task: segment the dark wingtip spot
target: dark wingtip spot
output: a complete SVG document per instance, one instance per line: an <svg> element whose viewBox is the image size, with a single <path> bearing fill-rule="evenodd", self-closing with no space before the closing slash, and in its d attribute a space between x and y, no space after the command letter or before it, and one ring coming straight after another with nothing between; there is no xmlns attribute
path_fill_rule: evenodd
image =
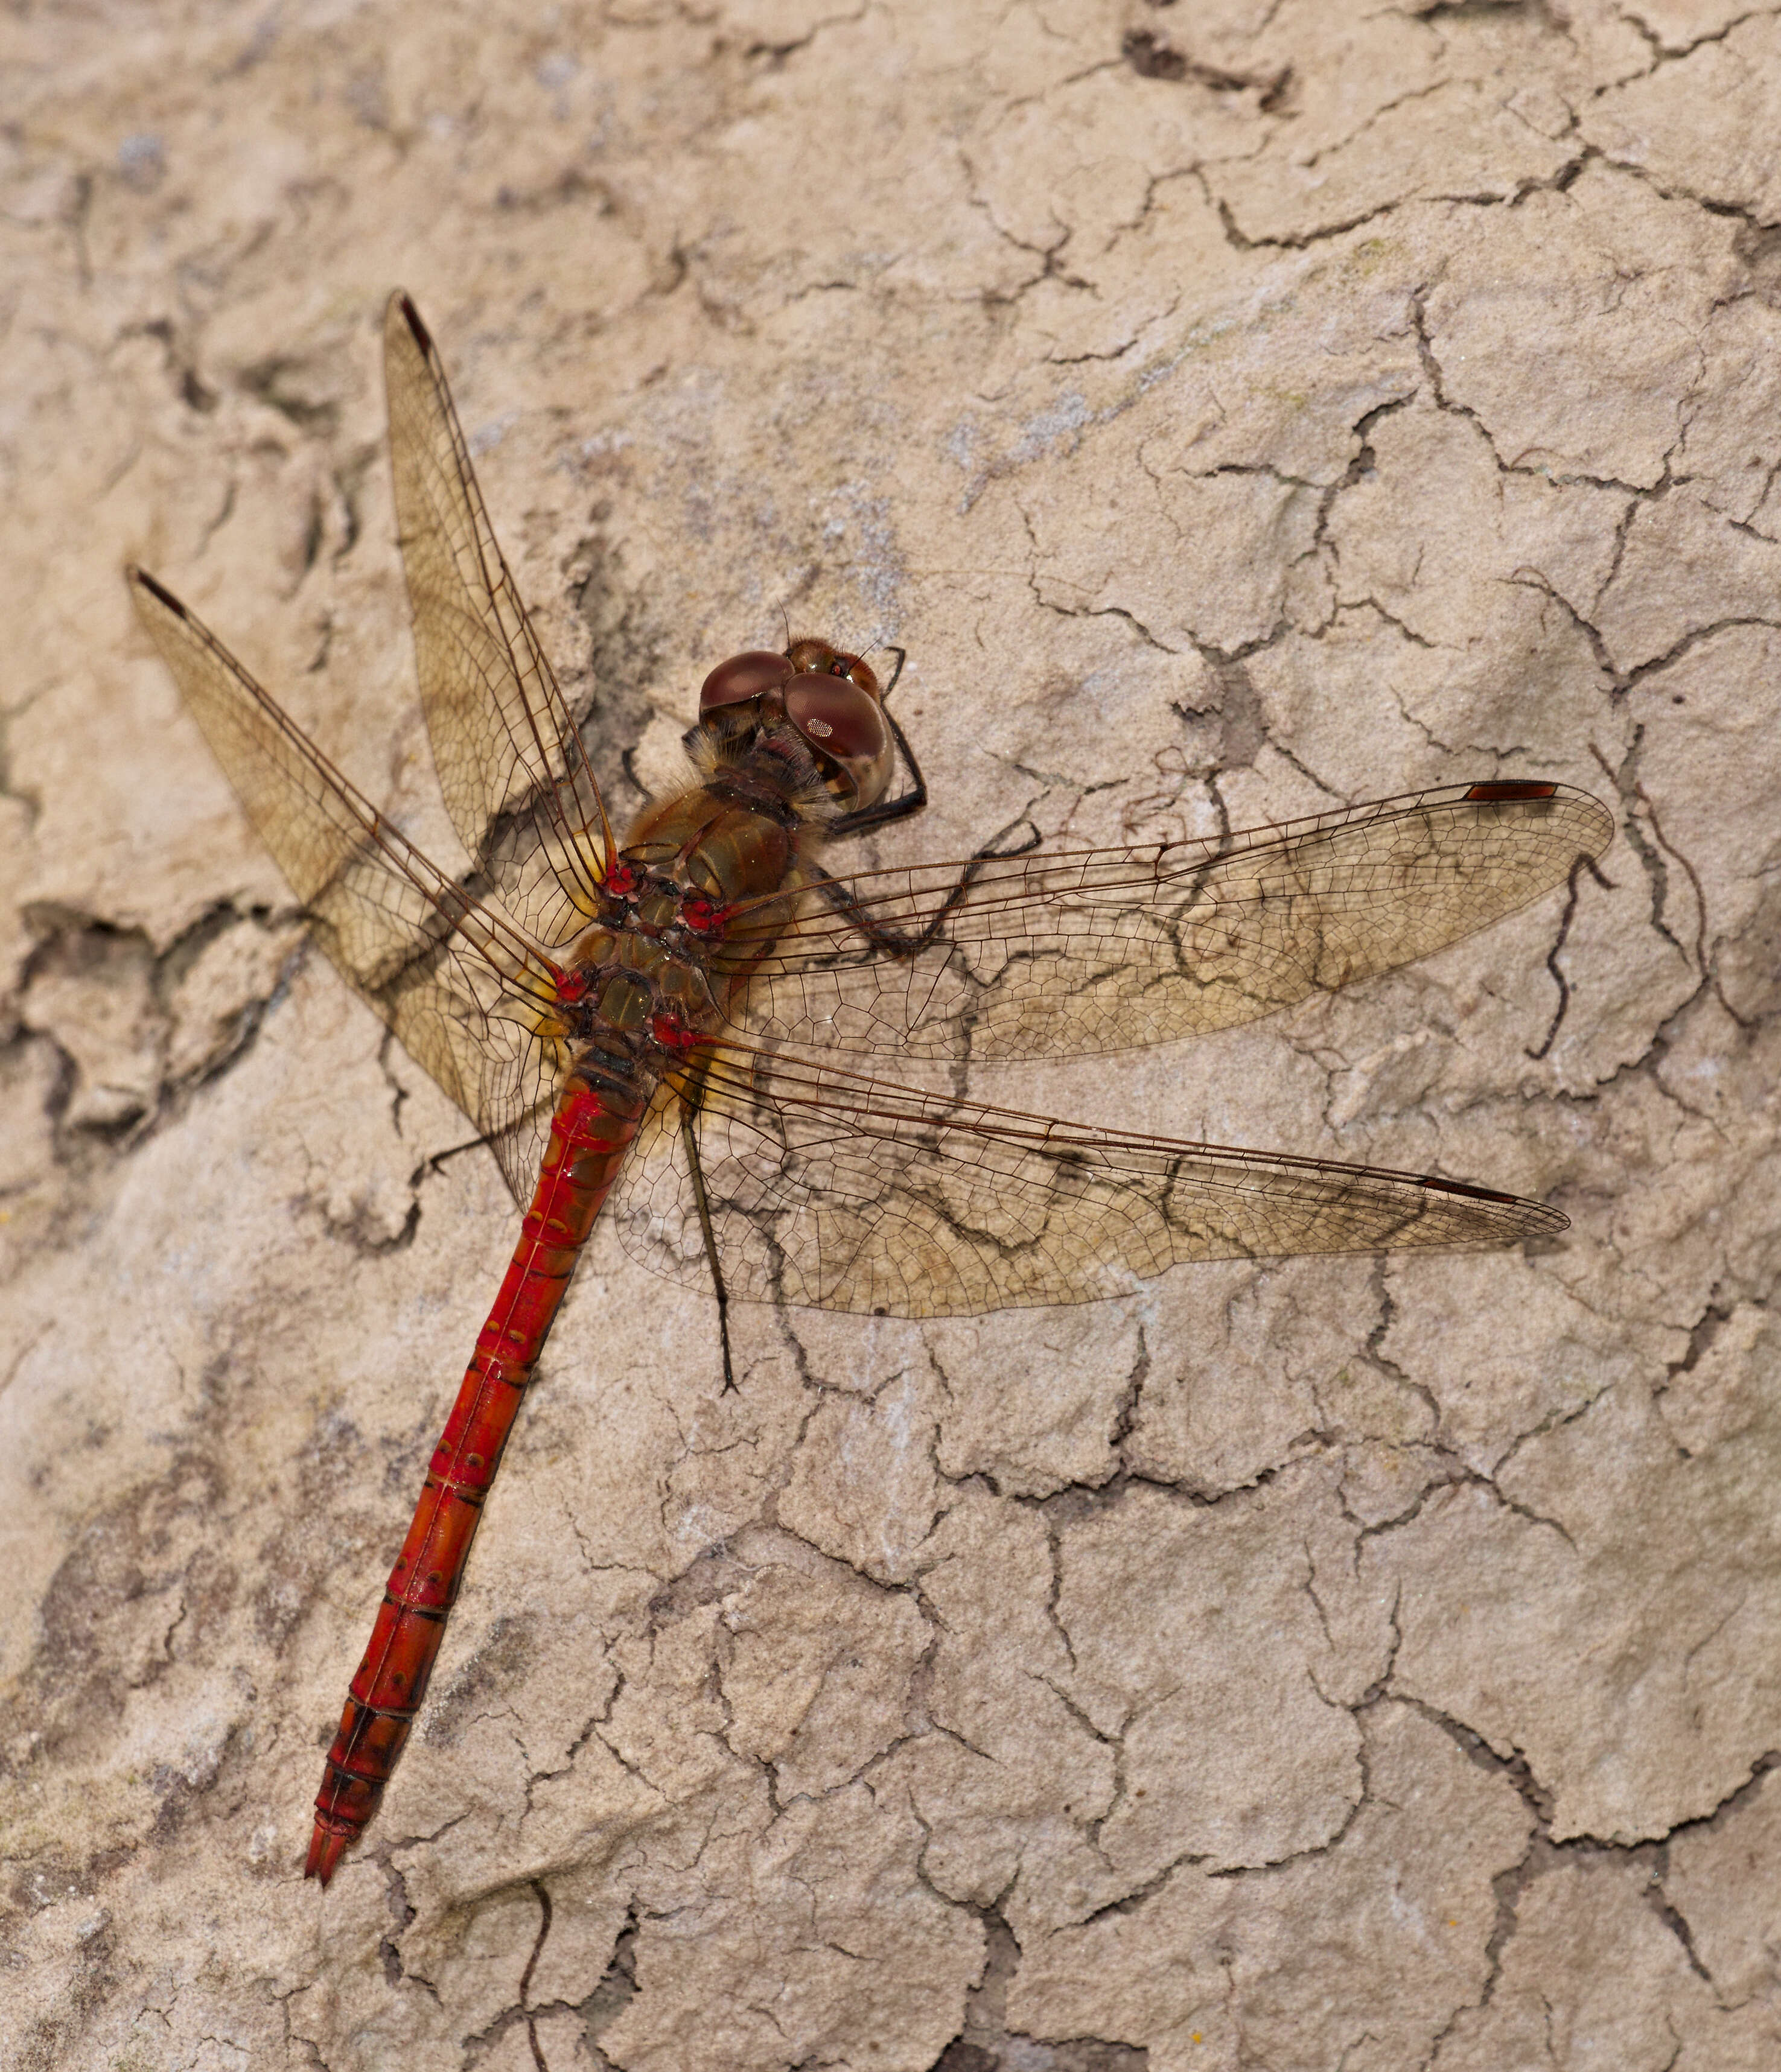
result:
<svg viewBox="0 0 1781 2072"><path fill-rule="evenodd" d="M1512 1195L1466 1184L1425 1176L1421 1182L1425 1188L1496 1203L1514 1205L1518 1198Z"/></svg>
<svg viewBox="0 0 1781 2072"><path fill-rule="evenodd" d="M432 345L430 336L411 298L405 291L398 294L399 303L403 316L423 354L431 353Z"/></svg>
<svg viewBox="0 0 1781 2072"><path fill-rule="evenodd" d="M181 602L146 572L131 564L125 570L126 579L134 585L146 590L167 608L184 620L189 616Z"/></svg>
<svg viewBox="0 0 1781 2072"><path fill-rule="evenodd" d="M1475 784L1463 795L1466 801L1491 802L1549 799L1555 796L1557 786L1550 781L1503 781Z"/></svg>

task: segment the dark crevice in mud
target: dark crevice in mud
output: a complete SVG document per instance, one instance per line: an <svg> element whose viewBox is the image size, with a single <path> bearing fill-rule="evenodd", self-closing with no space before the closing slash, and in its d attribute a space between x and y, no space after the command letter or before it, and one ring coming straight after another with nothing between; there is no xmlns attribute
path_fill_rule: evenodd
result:
<svg viewBox="0 0 1781 2072"><path fill-rule="evenodd" d="M1144 1882L1115 1898L1092 1909L1083 1917L1080 1926L1088 1926L1113 1918L1137 1914L1146 1907L1150 1901L1170 1886L1178 1869L1185 1865L1191 1867L1205 1862L1203 1856L1184 1855L1169 1862Z"/></svg>
<svg viewBox="0 0 1781 2072"><path fill-rule="evenodd" d="M204 415L214 412L220 399L218 393L204 382L197 372L195 358L171 319L159 318L124 327L118 335L121 340L133 336L148 336L158 341L163 349L163 368L176 394L187 408Z"/></svg>
<svg viewBox="0 0 1781 2072"><path fill-rule="evenodd" d="M286 919L265 906L240 908L224 900L209 907L158 954L146 933L76 911L45 905L27 907L22 918L37 939L23 968L19 989L23 1027L54 1047L61 1066L47 1105L58 1158L65 1166L84 1172L101 1151L129 1152L184 1109L195 1093L230 1070L251 1050L264 1022L282 1000L306 952L302 941L294 941L265 993L245 997L228 1022L217 1026L202 1054L180 1071L170 1068L167 1054L179 1026L179 989L205 952L235 928L245 926L276 934ZM117 1090L109 1112L97 1111L70 1120L81 1084L80 1066L58 1039L53 1020L33 1022L30 995L37 984L101 990L113 998L119 1026L129 1017L142 1064L138 1083Z"/></svg>
<svg viewBox="0 0 1781 2072"><path fill-rule="evenodd" d="M1126 1464L1125 1445L1136 1424L1144 1386L1150 1375L1152 1360L1143 1325L1138 1326L1137 1350L1126 1383L1115 1407L1108 1432L1108 1447L1110 1456L1122 1465Z"/></svg>
<svg viewBox="0 0 1781 2072"><path fill-rule="evenodd" d="M600 2047L600 2038L623 2014L639 1991L636 1976L636 1954L640 1918L638 1906L631 1902L605 1972L594 1990L574 2010L582 2020L591 2063L602 2072L618 2072L614 2062Z"/></svg>
<svg viewBox="0 0 1781 2072"><path fill-rule="evenodd" d="M1651 826L1652 841L1652 869L1654 884L1660 871L1662 874L1664 916L1656 923L1686 962L1693 964L1705 979L1710 976L1707 948L1710 931L1706 894L1700 874L1690 859L1666 836L1657 806L1641 779L1634 783L1633 792ZM1669 877L1665 859L1673 861L1692 893L1695 909L1696 939L1693 952L1668 926Z"/></svg>
<svg viewBox="0 0 1781 2072"><path fill-rule="evenodd" d="M1781 302L1781 225L1762 225L1742 218L1733 236L1733 252L1747 273L1749 291L1771 306Z"/></svg>
<svg viewBox="0 0 1781 2072"><path fill-rule="evenodd" d="M393 1864L385 1864L386 1881L385 1901L396 1925L392 1933L380 1940L379 1954L386 1983L393 1988L400 1984L405 1975L398 1939L416 1918L417 1910L408 1896L405 1877Z"/></svg>
<svg viewBox="0 0 1781 2072"><path fill-rule="evenodd" d="M1765 1752L1750 1764L1748 1776L1707 1813L1679 1821L1664 1832L1662 1840L1665 1845L1692 1833L1715 1832L1749 1806L1763 1789L1763 1781L1769 1774L1781 1769L1781 1746ZM1593 1841L1590 1845L1605 1849L1619 1846ZM1633 1850L1656 1846L1656 1844L1633 1844ZM1581 1846L1575 1843L1566 1843L1565 1848ZM1619 1852L1631 1853L1622 1847Z"/></svg>
<svg viewBox="0 0 1781 2072"><path fill-rule="evenodd" d="M1746 1779L1708 1814L1679 1822L1661 1836L1627 1844L1586 1834L1555 1840L1551 1832L1555 1805L1552 1791L1538 1780L1523 1752L1502 1757L1479 1733L1462 1721L1419 1700L1401 1700L1446 1735L1474 1766L1509 1782L1526 1807L1534 1827L1527 1848L1517 1862L1493 1878L1498 1916L1487 1947L1487 1974L1479 1996L1454 2015L1490 2004L1500 1975L1503 1953L1516 1932L1522 1896L1540 1878L1565 1866L1641 1864L1648 1873L1642 1897L1679 1943L1693 1972L1708 1984L1715 1983L1697 1950L1691 1926L1665 1891L1671 1846L1679 1836L1716 1828L1752 1803L1768 1772L1781 1766L1781 1750L1771 1751L1754 1762Z"/></svg>
<svg viewBox="0 0 1781 2072"><path fill-rule="evenodd" d="M1541 0L1433 0L1433 4L1425 4L1411 10L1417 22L1430 23L1443 21L1470 22L1493 15L1519 15L1552 27L1551 10Z"/></svg>
<svg viewBox="0 0 1781 2072"><path fill-rule="evenodd" d="M538 1926L512 2002L499 2011L483 2028L465 2037L463 2064L471 2071L487 2062L511 2031L523 2028L531 2058L538 2072L549 2072L537 2030L537 2016L549 2010L529 2004L530 1984L553 1923L553 1906L544 1881L530 1878L520 1887L509 1885L487 1896L495 1899L520 1889L528 1893L539 1909ZM511 2054L504 2054L504 2062L512 2063Z"/></svg>
<svg viewBox="0 0 1781 2072"><path fill-rule="evenodd" d="M1678 62L1703 46L1725 40L1734 31L1752 19L1766 18L1773 12L1769 9L1750 9L1684 42L1667 42L1659 31L1653 29L1636 8L1622 8L1621 17L1639 35L1653 53L1654 62L1647 72L1635 76L1647 78L1665 65Z"/></svg>
<svg viewBox="0 0 1781 2072"><path fill-rule="evenodd" d="M1252 769L1269 738L1260 696L1252 675L1243 661L1215 650L1200 650L1199 653L1218 697L1202 709L1174 701L1170 708L1185 727L1203 727L1215 717L1218 730L1209 754L1183 764L1183 775L1189 779L1208 780L1233 771ZM1231 832L1227 812L1220 832L1227 836Z"/></svg>
<svg viewBox="0 0 1781 2072"><path fill-rule="evenodd" d="M496 208L503 212L523 215L542 215L562 208L591 204L588 214L595 220L619 214L619 204L609 186L578 166L571 166L539 186L523 187L504 183L496 189Z"/></svg>
<svg viewBox="0 0 1781 2072"><path fill-rule="evenodd" d="M1588 147L1582 154L1584 161L1635 180L1662 200L1684 203L1699 209L1705 215L1734 222L1759 233L1768 228L1752 204L1736 203L1709 194L1673 179L1662 179L1651 166L1635 160L1619 158L1599 147Z"/></svg>
<svg viewBox="0 0 1781 2072"><path fill-rule="evenodd" d="M1266 74L1255 75L1229 71L1196 60L1174 48L1164 35L1154 30L1135 28L1126 31L1121 42L1121 59L1140 77L1171 83L1191 84L1220 95L1257 94L1257 107L1266 114L1279 112L1289 94L1293 76L1290 65L1283 65Z"/></svg>
<svg viewBox="0 0 1781 2072"><path fill-rule="evenodd" d="M1198 1485L1182 1477L1152 1473L1113 1457L1106 1476L1096 1482L1081 1479L1067 1482L1043 1495L1006 1490L995 1475L985 1470L960 1480L959 1487L973 1482L1044 1519L1053 1534L1090 1517L1118 1507L1132 1489L1147 1490L1185 1509L1210 1510L1232 1499L1240 1499L1266 1487L1298 1466L1302 1457L1294 1455L1260 1468L1241 1482L1224 1485Z"/></svg>
<svg viewBox="0 0 1781 2072"><path fill-rule="evenodd" d="M1616 705L1647 679L1666 671L1698 648L1725 633L1746 629L1781 630L1781 619L1759 615L1732 615L1684 631L1666 650L1627 668L1615 664L1597 627L1537 569L1524 566L1507 580L1536 590L1557 605L1590 643L1593 657ZM1635 500L1631 508L1635 515L1642 504L1656 501L1675 485L1666 480L1648 489L1619 483L1605 485L1627 490ZM1504 473L1518 472L1499 463ZM1594 479L1576 476L1573 480Z"/></svg>
<svg viewBox="0 0 1781 2072"><path fill-rule="evenodd" d="M1444 2039L1464 2015L1489 2006L1500 1980L1505 1953L1519 1926L1519 1911L1523 1895L1536 1878L1557 1860L1557 1850L1549 1838L1553 1800L1549 1790L1539 1782L1525 1757L1518 1751L1512 1758L1499 1757L1483 1737L1458 1720L1421 1700L1404 1698L1401 1701L1449 1737L1462 1754L1476 1768L1508 1782L1525 1805L1533 1830L1520 1856L1491 1880L1496 1914L1485 1948L1486 1975L1476 1997L1458 2008L1434 2039L1429 2062L1438 2060Z"/></svg>
<svg viewBox="0 0 1781 2072"><path fill-rule="evenodd" d="M1538 1046L1524 1046L1524 1053L1533 1063L1544 1059L1551 1050L1569 1009L1572 993L1569 979L1559 961L1578 909L1582 878L1586 872L1603 890L1612 890L1612 884L1593 859L1579 857L1569 877L1566 900L1558 927L1544 960L1557 993L1557 1002L1548 1029Z"/></svg>
<svg viewBox="0 0 1781 2072"><path fill-rule="evenodd" d="M930 2068L930 2072L1145 2072L1151 2062L1147 2049L1104 2039L1081 2037L1055 2042L1007 2028L1009 1992L1022 1959L1019 1945L1002 1912L1006 1892L988 1906L969 1908L983 1925L986 1944L984 1968L978 1984L967 1992L961 2028Z"/></svg>
<svg viewBox="0 0 1781 2072"><path fill-rule="evenodd" d="M537 2033L535 2021L528 2007L532 1981L553 1924L553 1908L547 1886L540 1880L533 1880L530 1887L541 1910L537 1934L520 1981L516 1996L520 2011L525 2021L531 2053L541 2072L544 2072L545 2061Z"/></svg>
<svg viewBox="0 0 1781 2072"><path fill-rule="evenodd" d="M1524 1803L1540 1835L1549 1834L1554 1807L1551 1792L1536 1776L1527 1757L1518 1750L1508 1758L1497 1753L1483 1736L1459 1720L1418 1699L1400 1696L1400 1700L1446 1735L1475 1767L1509 1782Z"/></svg>
<svg viewBox="0 0 1781 2072"><path fill-rule="evenodd" d="M1339 561L1339 554L1327 531L1336 501L1347 491L1373 476L1377 469L1377 455L1371 438L1375 428L1386 417L1406 409L1415 399L1417 391L1413 387L1404 393L1372 407L1355 421L1350 430L1356 447L1343 475L1322 491L1310 550L1314 553L1326 549Z"/></svg>
<svg viewBox="0 0 1781 2072"><path fill-rule="evenodd" d="M360 1258L379 1258L409 1248L417 1233L422 1212L419 1198L411 1198L401 1225L392 1233L380 1235L372 1226L368 1211L360 1207L343 1220L331 1219L324 1213L322 1224L330 1238L342 1244Z"/></svg>
<svg viewBox="0 0 1781 2072"><path fill-rule="evenodd" d="M1306 249L1314 245L1339 237L1392 212L1398 204L1391 202L1360 212L1352 216L1295 235L1252 237L1241 229L1228 201L1205 183L1205 190L1217 211L1225 240L1233 249L1241 252ZM1454 201L1459 197L1435 197Z"/></svg>
<svg viewBox="0 0 1781 2072"><path fill-rule="evenodd" d="M1439 204L1476 209L1516 208L1536 193L1568 191L1590 160L1601 155L1587 150L1567 160L1551 174L1523 178L1501 191L1458 191L1421 193L1381 202L1352 216L1296 232L1252 236L1242 231L1228 201L1213 188L1204 168L1193 169L1219 216L1227 244L1238 251L1300 251L1347 234L1413 204L1420 207ZM1619 169L1636 173L1640 169L1630 166Z"/></svg>
<svg viewBox="0 0 1781 2072"><path fill-rule="evenodd" d="M282 416L301 432L328 437L337 428L341 413L339 400L324 392L316 393L319 378L327 372L319 364L277 355L237 371L237 379L240 388Z"/></svg>
<svg viewBox="0 0 1781 2072"><path fill-rule="evenodd" d="M1656 933L1669 944L1685 965L1697 963L1668 923L1670 879L1666 848L1640 824L1639 808L1644 805L1649 819L1649 803L1639 773L1645 742L1645 728L1642 724L1634 728L1631 742L1618 767L1611 764L1598 749L1594 751L1598 767L1614 787L1623 808L1621 820L1627 845L1643 870L1650 887L1650 922Z"/></svg>
<svg viewBox="0 0 1781 2072"><path fill-rule="evenodd" d="M1397 1388L1421 1402L1429 1418L1427 1445L1439 1453L1448 1451L1441 1438L1443 1408L1432 1389L1399 1364L1384 1350L1397 1317L1397 1306L1386 1280L1386 1263L1382 1256L1372 1269L1369 1277L1380 1314L1357 1355Z"/></svg>
<svg viewBox="0 0 1781 2072"><path fill-rule="evenodd" d="M43 906L29 908L23 917L38 939L25 963L20 990L22 1030L28 1039L48 1044L57 1064L44 1104L56 1164L68 1183L93 1186L113 1159L130 1154L188 1113L199 1095L252 1054L263 1027L283 1002L309 952L308 936L296 932L294 911L224 902L210 906L158 952L146 933L80 912ZM183 990L203 959L233 932L242 928L259 931L277 957L265 974L235 987L236 1003L218 1014L209 1008L203 978L189 1000ZM414 1241L422 1214L417 1186L425 1162L410 1180L409 1202L398 1227L379 1227L360 1209L342 1218L321 1217L327 1233L362 1256L372 1258L405 1249ZM114 1050L91 1061L77 1057L58 1036L63 1023L75 1040L87 993L109 998ZM394 1090L395 1126L407 1093L389 1074ZM123 1071L115 1085L102 1076L113 1058ZM249 953L249 965L265 953L258 944ZM34 1020L33 989L41 989Z"/></svg>
<svg viewBox="0 0 1781 2072"><path fill-rule="evenodd" d="M1667 1848L1659 1847L1654 1851L1657 1860L1643 1895L1647 1904L1680 1944L1695 1975L1710 1985L1714 1981L1698 1953L1689 1923L1669 1900L1662 1881L1668 1868Z"/></svg>
<svg viewBox="0 0 1781 2072"><path fill-rule="evenodd" d="M1688 1344L1682 1359L1667 1364L1664 1379L1652 1388L1652 1400L1660 1400L1680 1375L1693 1372L1705 1354L1709 1351L1734 1313L1734 1305L1719 1301L1721 1288L1716 1282L1705 1307L1690 1328Z"/></svg>

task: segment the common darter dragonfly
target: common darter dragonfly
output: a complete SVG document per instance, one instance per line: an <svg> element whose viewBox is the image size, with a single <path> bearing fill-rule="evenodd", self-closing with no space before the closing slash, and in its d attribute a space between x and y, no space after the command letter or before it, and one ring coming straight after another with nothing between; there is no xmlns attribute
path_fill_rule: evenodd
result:
<svg viewBox="0 0 1781 2072"><path fill-rule="evenodd" d="M1591 796L1550 780L1465 782L1221 838L1047 850L1032 843L917 866L832 872L835 845L918 809L927 796L911 750L866 660L817 638L732 656L704 679L686 784L615 834L593 775L586 738L529 620L492 528L434 345L411 301L389 302L384 347L396 497L424 707L443 800L471 865L456 878L430 862L329 761L211 633L151 574L129 571L137 606L214 752L335 968L476 1126L524 1211L519 1240L440 1439L327 1759L305 1872L323 1883L374 1814L422 1702L503 1449L593 1221L606 1207L627 1250L656 1271L711 1289L729 1377L727 1304L744 1299L916 1318L1100 1299L1188 1260L1432 1246L1506 1246L1563 1229L1566 1219L1540 1203L1446 1178L1084 1127L872 1075L878 1060L956 1065L1115 1052L1233 1026L1422 957L1538 899L1608 845L1613 820Z"/></svg>

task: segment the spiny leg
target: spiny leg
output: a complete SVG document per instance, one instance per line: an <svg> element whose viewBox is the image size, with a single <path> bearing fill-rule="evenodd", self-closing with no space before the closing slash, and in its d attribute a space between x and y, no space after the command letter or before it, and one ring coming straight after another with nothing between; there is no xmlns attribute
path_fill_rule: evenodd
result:
<svg viewBox="0 0 1781 2072"><path fill-rule="evenodd" d="M836 879L816 864L808 865L812 882L833 907L873 947L892 956L911 956L930 945L939 935L947 919L960 905L985 863L1024 855L1039 845L1043 837L1023 813L974 853L940 905L922 930L909 934L870 919L845 884ZM1026 838L1008 847L999 846L1004 838L1024 824L1030 829Z"/></svg>
<svg viewBox="0 0 1781 2072"><path fill-rule="evenodd" d="M982 863L1023 854L1039 845L1043 837L1029 821L1029 838L1008 849L997 845L1026 820L1023 815L1003 829L973 856L940 909L919 933L910 935L869 920L851 894L820 865L810 865L811 878L829 902L873 947L891 955L911 956L936 939L944 922L964 898ZM880 696L885 718L909 773L911 786L903 796L838 817L824 829L827 839L856 835L924 809L930 798L923 775L906 735L886 704L902 674L907 651L887 643L887 650L897 656L895 666Z"/></svg>
<svg viewBox="0 0 1781 2072"><path fill-rule="evenodd" d="M727 1318L728 1296L715 1242L694 1121L699 1104L689 1092L681 1095L681 1129L693 1189L702 1241L711 1275L717 1305L724 1379L722 1393L734 1392L735 1388Z"/></svg>

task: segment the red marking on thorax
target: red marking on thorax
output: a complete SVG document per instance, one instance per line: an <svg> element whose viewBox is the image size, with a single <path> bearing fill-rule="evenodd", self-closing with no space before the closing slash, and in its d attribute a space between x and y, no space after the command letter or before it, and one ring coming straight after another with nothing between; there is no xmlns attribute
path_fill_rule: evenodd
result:
<svg viewBox="0 0 1781 2072"><path fill-rule="evenodd" d="M651 1038L660 1049L677 1055L684 1055L708 1039L701 1032L689 1026L677 1012L664 1009L653 1016L651 1023Z"/></svg>

